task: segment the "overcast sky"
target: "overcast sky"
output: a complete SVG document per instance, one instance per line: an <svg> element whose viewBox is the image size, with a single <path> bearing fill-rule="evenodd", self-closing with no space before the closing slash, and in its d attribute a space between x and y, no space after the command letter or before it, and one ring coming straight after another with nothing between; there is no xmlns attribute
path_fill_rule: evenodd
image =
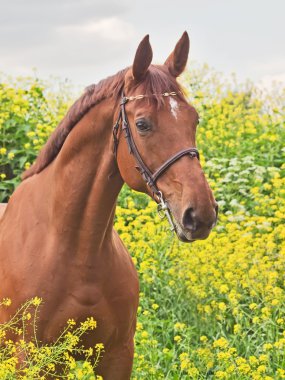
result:
<svg viewBox="0 0 285 380"><path fill-rule="evenodd" d="M85 85L96 82L103 78L116 72L132 63L136 47L144 35L149 33L154 53L154 62L161 63L166 59L184 30L189 32L191 43L189 65L191 69L191 61L205 62L218 70L227 73L236 72L239 79L249 78L253 80L268 83L272 80L282 80L285 84L285 0L139 0L103 0L0 0L0 71L10 74L22 75L31 74L33 68L37 68L39 75L43 77L54 75L70 79L74 84Z"/></svg>

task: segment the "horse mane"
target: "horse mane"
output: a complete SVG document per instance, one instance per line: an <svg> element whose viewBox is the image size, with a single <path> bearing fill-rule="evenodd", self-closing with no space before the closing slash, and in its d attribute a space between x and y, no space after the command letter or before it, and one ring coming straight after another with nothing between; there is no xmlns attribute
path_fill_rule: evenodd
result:
<svg viewBox="0 0 285 380"><path fill-rule="evenodd" d="M56 157L60 151L68 135L75 126L90 109L105 99L112 98L118 99L122 93L124 85L125 74L129 68L120 71L116 74L86 88L82 96L71 106L66 115L52 133L48 140L40 152L34 164L22 174L22 179L24 180L34 175L39 173L51 163ZM142 94L155 99L158 108L163 104L164 100L161 94L165 92L176 92L181 100L185 100L180 85L177 83L175 78L170 75L167 68L163 66L157 66L151 65L147 73L142 82L137 83L136 87L141 89Z"/></svg>

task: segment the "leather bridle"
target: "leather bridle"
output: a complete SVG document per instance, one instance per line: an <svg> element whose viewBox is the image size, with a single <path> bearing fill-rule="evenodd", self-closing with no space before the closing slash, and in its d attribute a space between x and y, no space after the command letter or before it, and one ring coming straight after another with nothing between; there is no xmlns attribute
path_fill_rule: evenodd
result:
<svg viewBox="0 0 285 380"><path fill-rule="evenodd" d="M172 232L176 230L167 202L162 193L157 186L157 180L171 165L184 156L188 155L192 158L196 157L199 161L199 153L197 149L193 147L187 148L177 152L176 154L171 157L166 161L153 173L144 162L140 154L134 141L126 111L125 106L128 102L146 97L146 95L142 95L127 97L123 93L121 98L119 115L113 128L114 148L115 157L117 154L117 150L119 142L118 133L120 124L128 145L129 151L134 157L137 164L136 168L141 174L143 179L151 190L154 196L156 196L158 200L158 211L160 216L162 217L166 216L170 224ZM178 95L174 92L160 94L165 97Z"/></svg>

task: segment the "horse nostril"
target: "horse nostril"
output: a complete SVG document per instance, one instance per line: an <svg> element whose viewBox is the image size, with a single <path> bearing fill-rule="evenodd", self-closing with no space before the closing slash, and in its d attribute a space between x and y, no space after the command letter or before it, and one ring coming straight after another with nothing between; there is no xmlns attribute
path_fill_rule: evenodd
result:
<svg viewBox="0 0 285 380"><path fill-rule="evenodd" d="M197 228L197 224L195 220L195 216L194 209L190 207L184 213L183 220L182 218L183 226L187 229L193 231L195 231Z"/></svg>

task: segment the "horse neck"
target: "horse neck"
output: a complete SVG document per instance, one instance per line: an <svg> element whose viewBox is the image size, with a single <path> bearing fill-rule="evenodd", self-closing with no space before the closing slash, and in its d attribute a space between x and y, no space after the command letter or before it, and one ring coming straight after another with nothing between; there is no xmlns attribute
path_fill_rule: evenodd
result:
<svg viewBox="0 0 285 380"><path fill-rule="evenodd" d="M85 256L93 255L100 250L106 241L110 241L117 197L123 182L118 170L112 147L112 131L114 104L109 100L105 100L90 110L74 128L66 140L58 156L54 162L50 178L53 189L51 193L51 223L63 246L71 252Z"/></svg>

